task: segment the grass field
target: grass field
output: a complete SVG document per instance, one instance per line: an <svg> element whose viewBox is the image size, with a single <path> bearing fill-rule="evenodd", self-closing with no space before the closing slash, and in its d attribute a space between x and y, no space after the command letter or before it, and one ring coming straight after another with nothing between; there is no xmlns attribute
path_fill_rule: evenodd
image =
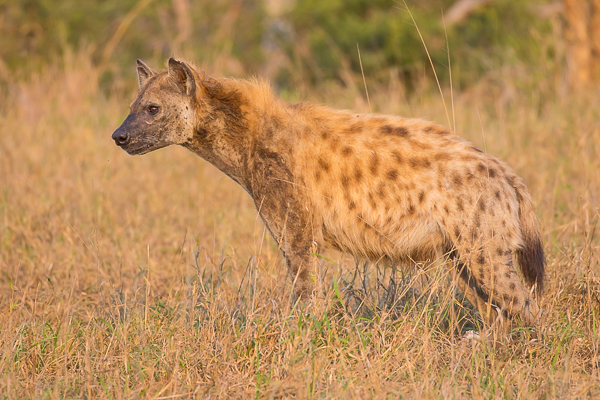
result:
<svg viewBox="0 0 600 400"><path fill-rule="evenodd" d="M536 333L516 325L510 335L493 342L461 341L465 331L478 328L478 315L461 298L444 267L405 271L391 278L391 271L380 266L359 264L339 253L326 254L319 279L320 294L311 304L292 304L291 282L274 241L269 237L248 195L219 171L182 148L167 148L142 157L131 157L116 147L109 136L125 117L133 94L100 91L99 72L84 54L73 54L29 79L10 83L0 99L0 398L112 398L330 398L591 398L600 396L600 244L598 228L600 192L600 93L560 96L548 89L520 87L512 70L506 70L467 91L454 94L453 114L449 92L446 97L451 123L462 136L508 162L527 183L538 207L548 264L548 282L540 305L546 310L546 322ZM407 100L398 86L369 87L373 111L430 119L448 125L440 96L428 88ZM287 95L337 107L369 111L358 81L355 89L326 88Z"/></svg>

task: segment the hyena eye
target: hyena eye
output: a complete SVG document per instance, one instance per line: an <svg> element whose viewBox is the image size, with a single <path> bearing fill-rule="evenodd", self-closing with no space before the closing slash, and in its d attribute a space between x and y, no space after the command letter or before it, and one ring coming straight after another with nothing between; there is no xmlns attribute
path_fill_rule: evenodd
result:
<svg viewBox="0 0 600 400"><path fill-rule="evenodd" d="M148 106L147 110L149 114L153 115L157 113L158 112L158 108L159 107L151 105L153 106Z"/></svg>

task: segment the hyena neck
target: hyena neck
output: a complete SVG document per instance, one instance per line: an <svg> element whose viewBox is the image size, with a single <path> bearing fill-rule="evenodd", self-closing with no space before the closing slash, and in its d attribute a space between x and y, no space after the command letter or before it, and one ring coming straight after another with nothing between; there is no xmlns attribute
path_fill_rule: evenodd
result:
<svg viewBox="0 0 600 400"><path fill-rule="evenodd" d="M207 101L199 99L200 105L196 111L196 126L193 138L183 146L209 162L229 176L246 190L251 192L252 166L257 148L262 148L269 145L266 141L273 138L273 128L278 126L277 121L281 120L280 114L285 112L285 103L277 99L267 84L259 81L209 78L212 85L206 93L210 96Z"/></svg>

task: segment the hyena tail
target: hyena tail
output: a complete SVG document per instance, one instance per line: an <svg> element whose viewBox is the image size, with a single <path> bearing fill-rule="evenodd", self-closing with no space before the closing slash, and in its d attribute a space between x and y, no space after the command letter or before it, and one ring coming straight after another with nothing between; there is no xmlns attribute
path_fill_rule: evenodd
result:
<svg viewBox="0 0 600 400"><path fill-rule="evenodd" d="M519 205L519 215L523 242L523 246L516 251L517 261L520 268L527 283L531 286L536 285L537 293L541 294L544 285L545 269L545 259L538 222L535 213L535 208L531 197L525 185L521 182L519 178L515 177L513 186L516 192Z"/></svg>

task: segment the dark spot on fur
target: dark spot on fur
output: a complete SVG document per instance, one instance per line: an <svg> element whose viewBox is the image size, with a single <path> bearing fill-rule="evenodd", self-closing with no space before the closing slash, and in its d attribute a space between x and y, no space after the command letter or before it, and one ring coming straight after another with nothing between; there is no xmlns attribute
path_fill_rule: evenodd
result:
<svg viewBox="0 0 600 400"><path fill-rule="evenodd" d="M334 151L339 143L340 139L337 135L333 137L329 144L332 151Z"/></svg>
<svg viewBox="0 0 600 400"><path fill-rule="evenodd" d="M266 136L269 140L273 140L272 139L275 134L275 130L272 125L271 127L270 125L266 127Z"/></svg>
<svg viewBox="0 0 600 400"><path fill-rule="evenodd" d="M443 152L439 152L434 155L434 160L437 161L447 161L451 159L451 155L449 153Z"/></svg>
<svg viewBox="0 0 600 400"><path fill-rule="evenodd" d="M410 133L409 132L405 127L397 127L389 125L385 125L381 127L381 132L384 134L402 136L406 136Z"/></svg>
<svg viewBox="0 0 600 400"><path fill-rule="evenodd" d="M471 162L479 160L479 157L477 157L471 154L465 154L461 156L460 159L467 163L471 163Z"/></svg>
<svg viewBox="0 0 600 400"><path fill-rule="evenodd" d="M348 208L350 209L348 210L354 210L356 207L356 203L353 201L352 200L349 204Z"/></svg>
<svg viewBox="0 0 600 400"><path fill-rule="evenodd" d="M484 258L483 254L480 254L477 259L477 262L481 265L485 265L485 256Z"/></svg>
<svg viewBox="0 0 600 400"><path fill-rule="evenodd" d="M328 171L329 171L330 166L328 162L325 160L321 158L319 158L318 163L321 169L327 172Z"/></svg>
<svg viewBox="0 0 600 400"><path fill-rule="evenodd" d="M508 183L512 186L514 186L514 178L511 176L506 176L506 179Z"/></svg>
<svg viewBox="0 0 600 400"><path fill-rule="evenodd" d="M478 171L481 173L487 172L486 171L486 167L481 163L479 163L477 167Z"/></svg>
<svg viewBox="0 0 600 400"><path fill-rule="evenodd" d="M455 172L453 175L452 180L455 185L460 186L461 186L463 182L462 183L462 178L458 172Z"/></svg>
<svg viewBox="0 0 600 400"><path fill-rule="evenodd" d="M320 182L321 178L321 173L318 169L315 173L315 180L318 182Z"/></svg>
<svg viewBox="0 0 600 400"><path fill-rule="evenodd" d="M426 128L423 130L427 133L431 133L441 135L445 135L449 134L449 131L444 128L436 126L430 126Z"/></svg>
<svg viewBox="0 0 600 400"><path fill-rule="evenodd" d="M489 169L488 172L490 178L495 178L496 174L496 170L494 169Z"/></svg>
<svg viewBox="0 0 600 400"><path fill-rule="evenodd" d="M412 168L426 168L430 167L431 164L429 160L425 158L415 157L416 158L411 158L409 162Z"/></svg>
<svg viewBox="0 0 600 400"><path fill-rule="evenodd" d="M377 174L379 165L379 159L377 154L373 152L370 158L370 161L369 166L370 170L373 175Z"/></svg>
<svg viewBox="0 0 600 400"><path fill-rule="evenodd" d="M342 154L344 157L348 157L349 156L353 153L353 149L351 147L347 147L347 146L342 149Z"/></svg>
<svg viewBox="0 0 600 400"><path fill-rule="evenodd" d="M299 231L301 232L297 232L294 236L294 239L295 243L301 243L305 242L304 233L305 232Z"/></svg>
<svg viewBox="0 0 600 400"><path fill-rule="evenodd" d="M392 156L394 159L398 164L402 164L403 162L403 158L400 152L396 151L393 151L392 154Z"/></svg>
<svg viewBox="0 0 600 400"><path fill-rule="evenodd" d="M414 214L416 210L413 204L411 203L410 203L407 210L408 214L410 215Z"/></svg>
<svg viewBox="0 0 600 400"><path fill-rule="evenodd" d="M480 198L478 201L479 209L483 212L485 212L486 208L485 201L483 198Z"/></svg>
<svg viewBox="0 0 600 400"><path fill-rule="evenodd" d="M398 173L396 170L388 170L386 174L386 178L393 181L397 179Z"/></svg>
<svg viewBox="0 0 600 400"><path fill-rule="evenodd" d="M515 283L513 283L511 282L509 286L510 290L514 291L516 287Z"/></svg>
<svg viewBox="0 0 600 400"><path fill-rule="evenodd" d="M444 205L444 210L447 215L449 215L449 209L447 205Z"/></svg>
<svg viewBox="0 0 600 400"><path fill-rule="evenodd" d="M283 124L280 118L276 117L272 117L274 118L271 118L271 121L275 130L279 130L280 128Z"/></svg>
<svg viewBox="0 0 600 400"><path fill-rule="evenodd" d="M328 133L324 131L321 133L321 137L323 140L327 140L329 135L328 134Z"/></svg>
<svg viewBox="0 0 600 400"><path fill-rule="evenodd" d="M504 254L504 250L501 248L497 248L496 252L499 256L503 256Z"/></svg>
<svg viewBox="0 0 600 400"><path fill-rule="evenodd" d="M501 199L501 195L500 191L496 191L495 193L495 197L500 200Z"/></svg>
<svg viewBox="0 0 600 400"><path fill-rule="evenodd" d="M462 199L459 197L458 199L457 197L456 203L458 211L464 211L464 207Z"/></svg>
<svg viewBox="0 0 600 400"><path fill-rule="evenodd" d="M483 153L483 151L473 146L471 146L471 149L479 153Z"/></svg>
<svg viewBox="0 0 600 400"><path fill-rule="evenodd" d="M381 199L384 199L386 194L385 191L385 184L382 182L378 185L377 194Z"/></svg>
<svg viewBox="0 0 600 400"><path fill-rule="evenodd" d="M370 191L368 194L369 203L371 207L371 208L376 209L377 207L377 203L375 202L373 194Z"/></svg>
<svg viewBox="0 0 600 400"><path fill-rule="evenodd" d="M392 217L390 216L388 216L386 220L386 221L388 224L392 222Z"/></svg>
<svg viewBox="0 0 600 400"><path fill-rule="evenodd" d="M454 235L458 238L460 238L460 230L458 226L459 225L454 225Z"/></svg>
<svg viewBox="0 0 600 400"><path fill-rule="evenodd" d="M418 199L420 204L423 203L423 202L425 198L425 194L422 190L419 194Z"/></svg>
<svg viewBox="0 0 600 400"><path fill-rule="evenodd" d="M363 175L361 170L357 168L356 168L354 172L354 177L357 183L359 183L361 180Z"/></svg>
<svg viewBox="0 0 600 400"><path fill-rule="evenodd" d="M426 150L431 149L431 146L428 144L424 142L409 139L408 143L412 146L418 148L422 150Z"/></svg>
<svg viewBox="0 0 600 400"><path fill-rule="evenodd" d="M363 130L363 123L361 122L356 122L350 126L349 131L353 133L357 133Z"/></svg>

